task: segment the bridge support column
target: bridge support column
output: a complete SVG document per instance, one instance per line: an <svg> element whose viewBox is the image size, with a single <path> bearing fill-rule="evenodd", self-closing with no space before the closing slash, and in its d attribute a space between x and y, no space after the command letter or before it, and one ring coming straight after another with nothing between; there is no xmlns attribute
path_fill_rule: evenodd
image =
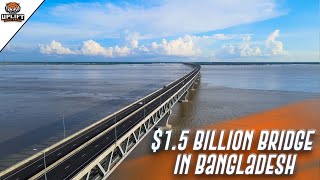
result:
<svg viewBox="0 0 320 180"><path fill-rule="evenodd" d="M170 117L172 113L172 112L171 108L162 119L159 123L160 124L156 126L157 128L155 129L159 128L163 130L167 130L172 128L172 125L168 123Z"/></svg>
<svg viewBox="0 0 320 180"><path fill-rule="evenodd" d="M195 81L190 88L191 91L195 91L194 85L195 87Z"/></svg>
<svg viewBox="0 0 320 180"><path fill-rule="evenodd" d="M193 91L197 90L195 89L195 85L198 85L201 77L200 72L191 86L190 85L190 90Z"/></svg>
<svg viewBox="0 0 320 180"><path fill-rule="evenodd" d="M160 128L162 130L170 129L172 126L168 123L171 113L172 115L172 108L178 101L183 102L188 102L187 97L193 83L199 79L199 73L200 67L196 67L192 74L188 76L182 81L172 87L161 94L160 93L160 97L166 97L158 106L154 107L155 109L142 119L137 122L131 127L127 130L127 132L118 138L117 141L107 148L85 167L71 178L76 179L87 178L90 179L100 179L105 180L118 166L129 154L142 140L146 135L156 127ZM146 107L147 107L158 100L159 96L157 97L141 107L131 114L135 115L139 113ZM94 138L100 138L110 130L106 129L103 133L101 133ZM122 119L124 121L132 120L128 116ZM140 99L137 103L141 103ZM170 91L170 94L165 93ZM186 83L185 80L189 80ZM167 95L171 95L168 98Z"/></svg>
<svg viewBox="0 0 320 180"><path fill-rule="evenodd" d="M189 90L187 90L181 97L179 101L180 102L188 102L187 96L189 92Z"/></svg>

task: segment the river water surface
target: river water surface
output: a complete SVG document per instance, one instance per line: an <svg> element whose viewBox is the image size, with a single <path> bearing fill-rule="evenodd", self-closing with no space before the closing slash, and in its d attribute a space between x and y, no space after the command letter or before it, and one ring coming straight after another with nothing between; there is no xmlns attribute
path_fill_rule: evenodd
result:
<svg viewBox="0 0 320 180"><path fill-rule="evenodd" d="M189 67L179 64L147 64L133 65L124 64L120 65L10 65L0 66L0 170L9 166L39 151L63 138L63 124L62 117L64 117L67 136L81 129L115 111L162 87L177 78L190 71ZM196 90L189 94L189 102L178 104L174 107L173 114L170 119L174 132L182 129L200 127L209 124L238 117L309 98L319 97L320 91L320 65L269 65L259 66L255 65L227 66L202 66L200 83L196 86ZM150 147L153 133L150 133L127 159L131 159L151 153ZM111 177L117 178L121 171L121 165Z"/></svg>
<svg viewBox="0 0 320 180"><path fill-rule="evenodd" d="M196 87L196 91L190 91L188 98L190 102L177 104L173 109L173 113L168 121L172 126L173 133L172 140L178 140L181 129L201 129L207 125L213 125L222 121L226 121L280 106L311 98L320 98L320 65L239 65L235 66L225 65L208 65L202 66L201 73L201 81ZM150 132L145 138L132 152L128 157L128 161L150 154L154 154L151 149L151 145L154 141L153 136L153 132ZM122 179L125 177L122 169L127 161L125 161L111 174L110 179Z"/></svg>
<svg viewBox="0 0 320 180"><path fill-rule="evenodd" d="M192 68L179 64L146 64L142 65L123 64L119 65L4 65L0 66L0 170L5 168L35 153L64 138L63 123L63 116L64 119L67 136L87 126L113 112L139 99L173 81L185 73L189 72Z"/></svg>

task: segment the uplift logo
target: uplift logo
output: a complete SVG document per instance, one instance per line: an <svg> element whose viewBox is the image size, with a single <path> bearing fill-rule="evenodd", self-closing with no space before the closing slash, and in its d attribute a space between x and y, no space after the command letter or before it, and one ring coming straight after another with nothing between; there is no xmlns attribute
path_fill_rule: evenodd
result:
<svg viewBox="0 0 320 180"><path fill-rule="evenodd" d="M1 20L5 22L9 22L11 21L16 22L20 22L24 21L24 14L18 14L16 13L20 12L21 8L19 3L13 2L8 2L10 3L6 3L5 10L8 14L1 14Z"/></svg>

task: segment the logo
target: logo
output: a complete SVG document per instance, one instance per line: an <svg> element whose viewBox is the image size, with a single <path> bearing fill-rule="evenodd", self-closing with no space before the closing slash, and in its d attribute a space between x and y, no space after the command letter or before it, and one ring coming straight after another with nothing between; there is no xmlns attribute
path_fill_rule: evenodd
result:
<svg viewBox="0 0 320 180"><path fill-rule="evenodd" d="M10 3L6 3L5 10L8 14L1 14L1 20L5 22L20 22L24 21L24 14L18 14L16 13L20 12L21 8L19 3L13 2L8 2Z"/></svg>

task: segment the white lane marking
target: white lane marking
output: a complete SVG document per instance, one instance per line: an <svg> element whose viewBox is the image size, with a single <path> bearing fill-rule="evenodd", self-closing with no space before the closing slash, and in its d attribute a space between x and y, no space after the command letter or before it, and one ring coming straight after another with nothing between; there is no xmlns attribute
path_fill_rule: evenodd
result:
<svg viewBox="0 0 320 180"><path fill-rule="evenodd" d="M76 144L73 144L74 147Z"/></svg>
<svg viewBox="0 0 320 180"><path fill-rule="evenodd" d="M66 169L70 167L71 166L69 165L64 168Z"/></svg>
<svg viewBox="0 0 320 180"><path fill-rule="evenodd" d="M40 164L37 168L41 167L43 164Z"/></svg>
<svg viewBox="0 0 320 180"><path fill-rule="evenodd" d="M103 149L104 148L110 145L110 143L105 146L95 154L87 160L83 163L85 163L92 159L92 157L93 157L97 154L101 152ZM78 170L81 166L77 166L79 167L66 177L67 178L73 173Z"/></svg>
<svg viewBox="0 0 320 180"><path fill-rule="evenodd" d="M62 154L60 153L58 154L56 155L58 156Z"/></svg>
<svg viewBox="0 0 320 180"><path fill-rule="evenodd" d="M87 154L84 154L80 157L83 157Z"/></svg>
<svg viewBox="0 0 320 180"><path fill-rule="evenodd" d="M77 136L73 137L69 140L72 140L69 142L65 141L67 142L60 147L54 150L50 153L46 156L48 156L59 150L64 147L70 144L74 141L79 139L85 135L86 134L103 125L103 124L109 122L108 121L102 122L100 123L102 124L97 124L97 127L91 126L93 127L86 127L89 128L87 132L85 132L87 130L84 130L84 133L83 131L81 135L81 132L77 138ZM8 177L8 178L14 175L31 166L41 160L42 159L39 159L35 161L27 166L12 174ZM85 137L88 138L88 137L89 136ZM79 130L81 131L83 130L81 130ZM35 158L37 158L36 156ZM75 139L72 139L73 138Z"/></svg>
<svg viewBox="0 0 320 180"><path fill-rule="evenodd" d="M121 122L126 120L127 119L129 118L125 117L127 118L123 119L117 123L121 123ZM135 112L139 110L140 109L136 110ZM87 159L86 163L88 161ZM68 178L70 176L69 174ZM72 156L68 157L69 158ZM78 167L77 169L79 169ZM100 126L100 125L99 124L99 126ZM131 125L131 127L132 127L132 126ZM91 130L90 129L90 131L91 131ZM116 131L117 133L117 130ZM101 132L101 134L102 134L102 133ZM99 150L99 152L100 152L100 151ZM65 160L64 159L64 161L65 161ZM61 163L60 162L60 164L61 164ZM40 171L40 173L41 173L41 172ZM38 174L39 174L39 173L38 172ZM37 176L37 175L36 174L36 176Z"/></svg>
<svg viewBox="0 0 320 180"><path fill-rule="evenodd" d="M97 147L100 145L98 144L96 145L94 146Z"/></svg>

